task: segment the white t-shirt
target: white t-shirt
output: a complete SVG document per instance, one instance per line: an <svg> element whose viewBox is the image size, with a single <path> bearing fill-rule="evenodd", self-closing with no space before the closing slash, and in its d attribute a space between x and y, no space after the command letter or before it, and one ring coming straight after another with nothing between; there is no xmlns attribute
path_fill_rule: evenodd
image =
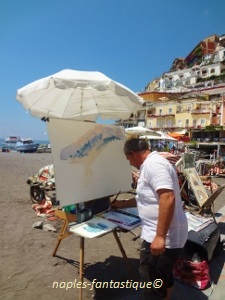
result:
<svg viewBox="0 0 225 300"><path fill-rule="evenodd" d="M169 189L174 191L175 195L175 206L174 213L166 239L166 248L182 248L187 240L188 232L188 226L186 216L183 209L180 194L180 189L175 168L170 163L167 159L161 156L156 152L151 152L148 156L140 168L140 174L137 187L137 195L136 197L139 214L142 221L142 238L147 242L151 243L155 237L158 219L159 199L157 192L160 189Z"/></svg>

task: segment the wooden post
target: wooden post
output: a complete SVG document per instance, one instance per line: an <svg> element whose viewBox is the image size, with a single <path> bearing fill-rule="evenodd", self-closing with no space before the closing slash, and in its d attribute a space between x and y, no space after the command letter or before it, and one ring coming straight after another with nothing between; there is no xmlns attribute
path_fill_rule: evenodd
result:
<svg viewBox="0 0 225 300"><path fill-rule="evenodd" d="M79 300L82 300L83 284L84 267L84 237L81 237L80 235L80 258L79 273L81 274L79 274L81 285L81 287L79 291Z"/></svg>

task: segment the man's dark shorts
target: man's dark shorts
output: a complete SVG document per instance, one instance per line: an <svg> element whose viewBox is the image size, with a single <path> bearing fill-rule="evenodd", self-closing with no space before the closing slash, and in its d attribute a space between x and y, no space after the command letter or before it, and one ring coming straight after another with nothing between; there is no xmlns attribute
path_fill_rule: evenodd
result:
<svg viewBox="0 0 225 300"><path fill-rule="evenodd" d="M172 287L174 283L173 273L173 269L174 265L182 250L182 249L178 248L174 249L166 249L164 253L160 255L156 256L152 255L150 248L150 244L145 241L144 240L141 247L140 256L140 268L139 270L142 282L150 282L152 283L151 287L145 288L144 291L144 295L145 299L157 300L161 300L166 298L166 289Z"/></svg>

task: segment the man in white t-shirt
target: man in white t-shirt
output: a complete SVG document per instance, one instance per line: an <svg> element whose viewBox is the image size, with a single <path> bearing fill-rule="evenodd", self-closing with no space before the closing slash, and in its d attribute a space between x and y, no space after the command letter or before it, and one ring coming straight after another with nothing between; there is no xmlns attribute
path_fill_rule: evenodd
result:
<svg viewBox="0 0 225 300"><path fill-rule="evenodd" d="M167 159L163 157L156 152L151 152L147 140L134 138L126 141L124 148L124 152L131 165L140 170L136 191L137 193L136 198L125 201L115 201L112 207L129 207L137 205L140 217L142 221L142 236L143 241L140 253L140 275L143 282L152 282L144 290L144 295L145 299L157 300L170 299L174 282L173 277L173 267L187 239L188 233L188 227L187 220L182 205L178 180L175 168L170 163Z"/></svg>

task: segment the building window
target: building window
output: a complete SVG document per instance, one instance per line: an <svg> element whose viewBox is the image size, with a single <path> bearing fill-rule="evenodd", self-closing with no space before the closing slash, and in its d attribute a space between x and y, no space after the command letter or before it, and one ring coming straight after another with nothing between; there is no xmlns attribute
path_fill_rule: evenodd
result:
<svg viewBox="0 0 225 300"><path fill-rule="evenodd" d="M159 115L162 115L162 109L159 109Z"/></svg>
<svg viewBox="0 0 225 300"><path fill-rule="evenodd" d="M215 69L213 67L210 71L210 74L214 74L215 73Z"/></svg>
<svg viewBox="0 0 225 300"><path fill-rule="evenodd" d="M202 105L201 108L203 111L207 111L207 106L206 105Z"/></svg>
<svg viewBox="0 0 225 300"><path fill-rule="evenodd" d="M176 111L178 113L180 113L182 110L181 106L177 106Z"/></svg>
<svg viewBox="0 0 225 300"><path fill-rule="evenodd" d="M169 120L167 122L167 127L172 127L172 122L173 121Z"/></svg>
<svg viewBox="0 0 225 300"><path fill-rule="evenodd" d="M202 127L203 126L206 124L206 119L201 119L200 123Z"/></svg>
<svg viewBox="0 0 225 300"><path fill-rule="evenodd" d="M188 127L189 125L189 119L186 119L185 122L185 127Z"/></svg>
<svg viewBox="0 0 225 300"><path fill-rule="evenodd" d="M148 125L149 128L152 128L152 122L149 122Z"/></svg>
<svg viewBox="0 0 225 300"><path fill-rule="evenodd" d="M195 126L196 128L197 122L197 120L195 119L194 118L192 123L194 128Z"/></svg>
<svg viewBox="0 0 225 300"><path fill-rule="evenodd" d="M188 112L192 110L192 104L188 104L187 106L187 110Z"/></svg>
<svg viewBox="0 0 225 300"><path fill-rule="evenodd" d="M178 127L181 127L182 125L182 121L180 120L178 120Z"/></svg>
<svg viewBox="0 0 225 300"><path fill-rule="evenodd" d="M203 69L202 72L202 76L206 76L208 74L208 70L207 69Z"/></svg>
<svg viewBox="0 0 225 300"><path fill-rule="evenodd" d="M169 108L168 111L169 114L172 114L172 108Z"/></svg>
<svg viewBox="0 0 225 300"><path fill-rule="evenodd" d="M139 111L138 114L138 118L141 119L145 119L145 113L147 112L143 111Z"/></svg>

